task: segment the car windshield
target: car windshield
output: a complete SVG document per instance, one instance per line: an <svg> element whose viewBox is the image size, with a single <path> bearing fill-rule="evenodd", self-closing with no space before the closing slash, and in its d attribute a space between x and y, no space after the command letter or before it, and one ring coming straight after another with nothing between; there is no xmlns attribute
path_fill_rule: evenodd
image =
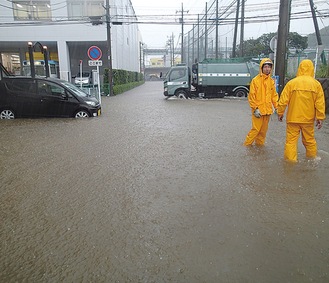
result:
<svg viewBox="0 0 329 283"><path fill-rule="evenodd" d="M89 95L81 89L70 83L65 81L60 82L65 86L71 91L78 96L82 97L86 97Z"/></svg>
<svg viewBox="0 0 329 283"><path fill-rule="evenodd" d="M84 73L78 73L76 77L88 77L91 75L87 72L82 72Z"/></svg>

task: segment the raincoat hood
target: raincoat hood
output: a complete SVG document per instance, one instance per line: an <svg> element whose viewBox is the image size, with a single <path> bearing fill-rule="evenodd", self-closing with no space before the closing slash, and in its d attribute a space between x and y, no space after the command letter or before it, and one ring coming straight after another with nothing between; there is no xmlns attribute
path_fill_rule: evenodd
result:
<svg viewBox="0 0 329 283"><path fill-rule="evenodd" d="M268 58L263 58L265 59L262 59L260 63L259 74L262 76L266 75L265 76L267 75L263 74L262 69L264 64L268 63L272 64L272 69L270 75L272 74L273 68L273 64L272 60Z"/></svg>
<svg viewBox="0 0 329 283"><path fill-rule="evenodd" d="M309 76L314 77L314 66L312 61L308 59L306 59L300 62L297 73L297 76L302 76L306 75Z"/></svg>

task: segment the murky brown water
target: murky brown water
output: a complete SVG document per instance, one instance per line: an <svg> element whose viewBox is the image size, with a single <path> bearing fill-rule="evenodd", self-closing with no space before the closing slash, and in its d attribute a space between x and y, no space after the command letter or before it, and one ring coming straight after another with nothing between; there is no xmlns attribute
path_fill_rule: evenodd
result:
<svg viewBox="0 0 329 283"><path fill-rule="evenodd" d="M162 95L161 82L149 82L139 88L117 97L103 98L103 115L98 118L81 120L69 119L19 119L12 121L1 121L0 162L0 282L329 282L329 191L328 180L329 158L329 125L316 132L321 162L310 162L304 158L305 151L300 143L300 162L294 166L282 160L286 124L277 122L274 117L271 122L266 147L245 149L241 144L250 127L250 113L246 100L227 99L215 100L165 100Z"/></svg>

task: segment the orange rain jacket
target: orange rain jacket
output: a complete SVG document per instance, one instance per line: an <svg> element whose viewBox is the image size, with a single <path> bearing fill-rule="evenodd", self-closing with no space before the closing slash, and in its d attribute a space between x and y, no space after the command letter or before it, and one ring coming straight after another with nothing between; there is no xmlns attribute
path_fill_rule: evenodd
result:
<svg viewBox="0 0 329 283"><path fill-rule="evenodd" d="M253 113L257 107L262 115L269 115L273 114L273 111L272 104L276 110L277 107L278 95L276 91L275 84L275 80L271 76L271 74L267 75L262 73L262 67L264 63L269 61L272 62L269 58L264 58L260 64L259 74L255 77L253 79L250 85L250 89L248 97L249 103Z"/></svg>
<svg viewBox="0 0 329 283"><path fill-rule="evenodd" d="M325 120L325 101L323 89L321 85L314 77L314 67L311 60L306 59L301 62L299 66L296 78L289 81L284 88L281 94L278 106L277 112L279 116L284 114L286 107L288 106L286 121L288 123L314 123L314 119L321 120Z"/></svg>

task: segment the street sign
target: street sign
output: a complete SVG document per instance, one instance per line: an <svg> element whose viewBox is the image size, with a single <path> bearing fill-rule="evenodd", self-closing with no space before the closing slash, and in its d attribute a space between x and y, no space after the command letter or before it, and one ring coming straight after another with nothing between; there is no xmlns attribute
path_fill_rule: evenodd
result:
<svg viewBox="0 0 329 283"><path fill-rule="evenodd" d="M271 38L270 43L270 49L274 52L276 51L277 47L277 42L278 38L276 34L275 36Z"/></svg>
<svg viewBox="0 0 329 283"><path fill-rule="evenodd" d="M96 46L91 46L88 50L88 57L92 60L99 60L102 56L102 52L100 48Z"/></svg>
<svg viewBox="0 0 329 283"><path fill-rule="evenodd" d="M89 60L88 63L89 66L102 66L102 60Z"/></svg>

